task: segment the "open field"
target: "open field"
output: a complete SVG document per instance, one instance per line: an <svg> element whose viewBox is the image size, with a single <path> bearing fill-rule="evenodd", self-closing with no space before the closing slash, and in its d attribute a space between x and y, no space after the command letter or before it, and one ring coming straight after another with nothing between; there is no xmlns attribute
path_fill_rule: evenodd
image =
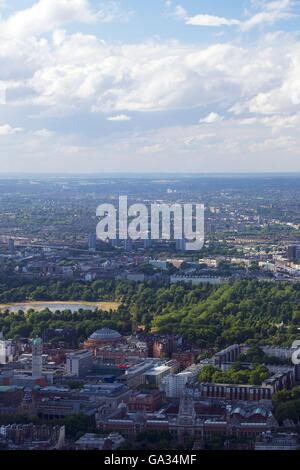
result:
<svg viewBox="0 0 300 470"><path fill-rule="evenodd" d="M29 309L33 309L37 311L43 310L47 308L53 311L58 310L70 310L74 312L80 309L87 310L99 308L100 309L107 311L111 310L116 311L121 303L117 302L108 301L100 302L90 302L82 301L84 302L74 301L50 301L46 302L40 301L26 301L24 302L13 303L7 304L0 304L0 311L8 310L12 312L16 312L19 310L28 311Z"/></svg>

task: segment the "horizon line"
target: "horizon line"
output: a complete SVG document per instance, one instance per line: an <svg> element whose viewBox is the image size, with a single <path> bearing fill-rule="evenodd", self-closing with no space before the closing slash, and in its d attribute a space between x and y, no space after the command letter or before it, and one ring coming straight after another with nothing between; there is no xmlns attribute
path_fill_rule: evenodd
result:
<svg viewBox="0 0 300 470"><path fill-rule="evenodd" d="M270 171L262 172L187 172L159 172L151 171L147 172L121 171L88 172L74 172L76 173L67 172L0 172L0 179L13 178L25 178L25 179L34 177L49 178L57 177L62 178L67 177L71 178L88 177L86 178L125 177L168 177L223 177L242 177L251 176L256 177L271 176L295 177L300 176L300 170L298 171L275 172Z"/></svg>

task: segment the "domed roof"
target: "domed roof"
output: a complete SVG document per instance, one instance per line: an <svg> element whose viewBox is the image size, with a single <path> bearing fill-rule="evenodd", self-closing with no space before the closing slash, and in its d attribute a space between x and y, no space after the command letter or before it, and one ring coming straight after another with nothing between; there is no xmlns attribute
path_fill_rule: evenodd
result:
<svg viewBox="0 0 300 470"><path fill-rule="evenodd" d="M89 339L99 341L103 341L103 340L107 341L112 340L116 340L121 338L121 334L118 331L107 328L103 328L94 332L89 338Z"/></svg>

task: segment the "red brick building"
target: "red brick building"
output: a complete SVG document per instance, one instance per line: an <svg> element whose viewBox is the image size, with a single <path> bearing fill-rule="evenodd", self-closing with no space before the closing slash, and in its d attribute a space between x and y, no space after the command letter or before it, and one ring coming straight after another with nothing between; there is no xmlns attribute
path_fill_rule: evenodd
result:
<svg viewBox="0 0 300 470"><path fill-rule="evenodd" d="M134 412L144 412L151 413L159 409L162 403L162 393L157 390L152 390L150 391L145 391L137 392L131 397L128 405L129 411Z"/></svg>
<svg viewBox="0 0 300 470"><path fill-rule="evenodd" d="M172 357L172 359L176 360L178 362L181 369L185 369L189 367L193 364L195 363L195 356L193 352L189 351L184 351L180 352L173 352Z"/></svg>

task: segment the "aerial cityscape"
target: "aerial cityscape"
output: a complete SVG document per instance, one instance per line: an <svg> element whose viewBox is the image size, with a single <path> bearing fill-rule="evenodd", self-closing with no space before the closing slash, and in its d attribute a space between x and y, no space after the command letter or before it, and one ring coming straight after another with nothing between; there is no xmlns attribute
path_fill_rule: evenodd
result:
<svg viewBox="0 0 300 470"><path fill-rule="evenodd" d="M7 455L89 456L97 452L99 464L137 466L164 464L204 465L202 455L263 455L263 451L300 451L300 42L300 2L296 0L150 0L0 0L0 462Z"/></svg>
<svg viewBox="0 0 300 470"><path fill-rule="evenodd" d="M186 450L217 449L297 449L299 444L300 363L291 359L299 348L300 302L300 177L296 175L169 176L159 179L144 177L62 177L2 178L0 182L1 291L0 296L0 445L2 449L179 449ZM95 232L97 201L115 201L120 194L127 194L130 201L164 202L170 205L183 201L202 202L205 207L205 244L200 252L186 251L182 240L98 240Z"/></svg>

